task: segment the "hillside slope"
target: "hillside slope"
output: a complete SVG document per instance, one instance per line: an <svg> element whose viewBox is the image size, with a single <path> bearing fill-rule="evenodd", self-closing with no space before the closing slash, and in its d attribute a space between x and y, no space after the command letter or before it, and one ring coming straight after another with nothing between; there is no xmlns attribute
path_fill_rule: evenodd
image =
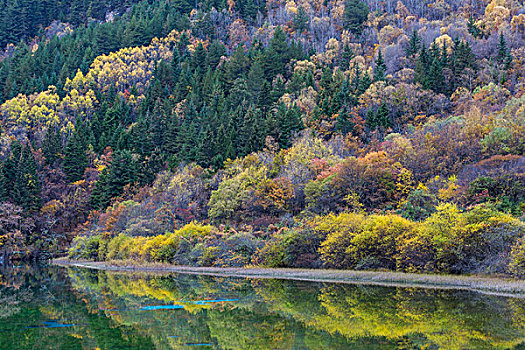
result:
<svg viewBox="0 0 525 350"><path fill-rule="evenodd" d="M238 245L236 234L247 234L249 252L264 251L259 261L238 260L226 247L221 255L199 260L207 250L196 251L196 258L182 257L181 264L269 264L273 246L285 239L291 247L306 247L306 252L282 253L275 264L288 266L299 255L306 265L363 268L379 267L454 272L511 272L519 276L525 260L522 223L525 198L525 131L523 74L525 21L522 3L514 0L472 1L285 1L210 1L196 5L185 1L124 1L49 3L20 0L3 7L0 17L21 18L26 25L12 32L6 19L0 28L0 44L7 45L0 59L0 153L2 160L0 176L1 255L46 256L66 249L75 236L97 237L105 244L118 236L166 236L195 221L216 226L208 230L217 244ZM400 232L382 231L382 220L399 223ZM364 236L346 241L350 231L374 233L377 237ZM148 251L135 254L142 259L158 260ZM422 246L429 251L425 257L412 257ZM346 247L342 252L331 251L330 242ZM30 16L36 6L43 6L42 16ZM158 259L174 260L173 254Z"/></svg>

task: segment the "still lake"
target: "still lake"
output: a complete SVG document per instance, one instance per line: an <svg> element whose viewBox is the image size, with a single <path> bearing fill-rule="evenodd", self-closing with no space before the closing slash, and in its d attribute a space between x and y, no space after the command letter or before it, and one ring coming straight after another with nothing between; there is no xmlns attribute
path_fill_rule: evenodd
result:
<svg viewBox="0 0 525 350"><path fill-rule="evenodd" d="M156 275L140 273L118 273L77 268L16 266L0 267L0 349L282 349L525 349L525 299L488 295L468 291L386 287L264 279L215 277L178 274Z"/></svg>

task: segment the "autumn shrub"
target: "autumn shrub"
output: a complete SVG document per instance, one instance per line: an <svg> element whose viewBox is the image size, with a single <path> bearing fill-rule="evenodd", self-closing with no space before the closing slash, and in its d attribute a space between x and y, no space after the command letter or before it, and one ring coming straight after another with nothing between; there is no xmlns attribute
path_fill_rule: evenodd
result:
<svg viewBox="0 0 525 350"><path fill-rule="evenodd" d="M74 238L68 251L68 258L73 259L81 259L81 255L83 254L84 250L85 240L86 236L78 236Z"/></svg>
<svg viewBox="0 0 525 350"><path fill-rule="evenodd" d="M398 238L398 243L397 248L398 252L396 256L396 270L406 272L431 272L435 270L434 265L436 253L435 248L432 241L432 237L424 230L422 230L422 224L416 224L413 229L405 232L400 236Z"/></svg>
<svg viewBox="0 0 525 350"><path fill-rule="evenodd" d="M406 218L412 220L417 221L421 221L429 217L435 211L435 207L437 204L437 197L425 189L419 188L410 193L401 208L401 215Z"/></svg>
<svg viewBox="0 0 525 350"><path fill-rule="evenodd" d="M101 261L105 261L108 251L108 246L110 242L110 239L106 236L108 235L103 235L100 240L99 243L97 260Z"/></svg>
<svg viewBox="0 0 525 350"><path fill-rule="evenodd" d="M525 176L521 175L506 175L493 177L485 176L481 176L469 183L466 195L466 200L468 204L488 203L494 203L496 208L500 211L509 212L519 216L521 212L520 204L525 202Z"/></svg>
<svg viewBox="0 0 525 350"><path fill-rule="evenodd" d="M523 241L525 234L525 223L509 214L500 212L494 204L484 203L463 211L455 204L445 203L437 206L434 213L423 221L412 221L395 214L368 214L358 212L335 214L305 220L294 227L281 229L272 235L254 235L251 231L217 230L211 226L192 223L172 232L152 237L130 237L124 234L108 239L101 235L76 237L68 255L73 259L110 260L132 259L137 261L166 262L190 266L241 267L249 265L272 267L316 268L323 266L331 268L354 269L385 269L409 272L468 273L510 273L519 277L524 264Z"/></svg>
<svg viewBox="0 0 525 350"><path fill-rule="evenodd" d="M97 235L98 236L93 236L86 238L84 258L83 256L83 258L95 260L98 258L98 250L101 238L101 236Z"/></svg>
<svg viewBox="0 0 525 350"><path fill-rule="evenodd" d="M525 278L525 238L521 238L520 240L516 241L512 248L510 256L510 262L508 267L508 271L514 276L520 278Z"/></svg>
<svg viewBox="0 0 525 350"><path fill-rule="evenodd" d="M217 245L209 245L208 247L207 245L203 251L202 255L199 262L200 267L201 266L207 266L205 267L213 266L216 264L219 259L220 251L220 247Z"/></svg>
<svg viewBox="0 0 525 350"><path fill-rule="evenodd" d="M458 240L455 244L456 248L457 259L450 272L458 273L477 272L504 272L505 267L508 263L508 250L514 243L517 239L525 234L525 225L520 221L507 214L502 213L496 210L494 206L486 205L479 205L466 212L462 213L464 223L463 227L458 230L459 236L457 236Z"/></svg>
<svg viewBox="0 0 525 350"><path fill-rule="evenodd" d="M227 242L230 233L219 233L215 235L207 237L202 243L198 243L194 248L193 254L198 258L196 265L201 266L208 266L225 267L230 266L227 260L232 257L232 251L230 251L230 246Z"/></svg>
<svg viewBox="0 0 525 350"><path fill-rule="evenodd" d="M385 152L372 152L363 157L350 157L320 174L315 180L308 183L305 188L305 199L307 211L317 215L332 212L340 212L350 209L355 210L355 200L366 209L370 210L395 208L406 199L413 187L413 180L411 171L403 167L400 163L395 161Z"/></svg>
<svg viewBox="0 0 525 350"><path fill-rule="evenodd" d="M176 254L175 261L181 264L192 266L201 266L200 262L204 254L205 248L205 244L200 240L196 240L192 241L186 241L178 247L182 247L183 249L177 251Z"/></svg>
<svg viewBox="0 0 525 350"><path fill-rule="evenodd" d="M412 230L414 224L408 220L396 215L366 215L352 213L325 217L317 223L316 229L327 233L326 239L321 244L320 250L321 258L326 266L338 268L367 269L380 268L395 269L399 238L408 231Z"/></svg>
<svg viewBox="0 0 525 350"><path fill-rule="evenodd" d="M144 246L144 252L146 260L151 261L163 261L164 256L160 256L164 254L158 254L165 249L161 249L167 244L167 240L170 235L157 235L159 236L152 237L147 240Z"/></svg>
<svg viewBox="0 0 525 350"><path fill-rule="evenodd" d="M121 254L126 257L133 260L141 261L146 260L146 254L144 248L146 243L148 239L147 237L134 237L128 241L130 244L125 243L121 249Z"/></svg>
<svg viewBox="0 0 525 350"><path fill-rule="evenodd" d="M114 260L125 259L128 251L126 248L126 243L131 242L133 239L123 234L121 234L111 239L107 245L107 249L106 260Z"/></svg>
<svg viewBox="0 0 525 350"><path fill-rule="evenodd" d="M284 260L287 266L299 268L317 268L323 265L320 258L319 249L321 243L324 236L318 232L312 229L308 226L305 227L295 228L288 233L285 241L285 255Z"/></svg>
<svg viewBox="0 0 525 350"><path fill-rule="evenodd" d="M322 239L319 233L307 226L305 227L290 229L285 230L276 234L269 240L265 244L252 258L252 264L259 265L270 267L285 267L308 268L317 268L321 266L322 262L320 258L319 249Z"/></svg>
<svg viewBox="0 0 525 350"><path fill-rule="evenodd" d="M218 221L228 219L238 219L241 212L245 210L249 202L254 199L254 193L259 183L265 181L267 170L265 166L250 166L234 176L221 182L217 190L211 192L209 204L209 210L208 214L211 219Z"/></svg>
<svg viewBox="0 0 525 350"><path fill-rule="evenodd" d="M98 260L99 253L98 253L101 236L96 234L95 236L79 236L74 239L68 254L69 258L74 259L81 259Z"/></svg>
<svg viewBox="0 0 525 350"><path fill-rule="evenodd" d="M190 253L196 245L205 237L211 234L212 227L208 225L202 225L192 222L179 229L171 233L147 238L144 243L140 255L145 259L149 261L172 262L182 263L185 265L192 265L199 259L193 259L187 260L189 251Z"/></svg>
<svg viewBox="0 0 525 350"><path fill-rule="evenodd" d="M508 99L505 106L496 117L496 122L498 126L481 140L484 150L488 154L523 154L525 147L523 140L525 136L525 117L523 112L525 104L525 97L523 96Z"/></svg>
<svg viewBox="0 0 525 350"><path fill-rule="evenodd" d="M266 243L263 247L256 252L252 259L252 264L262 266L273 268L277 268L288 267L285 261L285 251L284 238L280 235L266 242Z"/></svg>
<svg viewBox="0 0 525 350"><path fill-rule="evenodd" d="M249 232L240 232L242 233L237 233L228 237L225 242L228 249L226 253L226 261L229 266L244 266L249 264L253 255L254 255L257 249L261 247L261 242L257 239Z"/></svg>
<svg viewBox="0 0 525 350"><path fill-rule="evenodd" d="M173 232L151 237L131 237L125 234L120 234L110 239L104 238L100 235L94 236L79 236L75 239L74 243L69 252L70 257L75 259L108 260L114 260L133 259L139 261L162 262L172 262L177 258L177 254L183 255L184 247L189 247L189 251L201 240L212 233L212 226L206 225L201 225L193 222ZM183 247L179 249L181 241Z"/></svg>
<svg viewBox="0 0 525 350"><path fill-rule="evenodd" d="M424 221L416 225L413 230L401 235L398 241L398 252L396 256L396 265L398 270L415 272L428 271L452 273L493 273L504 272L509 261L508 252L509 248L517 239L525 234L525 224L509 215L496 211L493 206L479 205L466 212L461 212L459 208L452 204L443 204L436 207L437 211Z"/></svg>
<svg viewBox="0 0 525 350"><path fill-rule="evenodd" d="M166 235L162 241L162 244L157 247L153 254L152 259L156 261L171 262L178 248L179 238L174 235Z"/></svg>
<svg viewBox="0 0 525 350"><path fill-rule="evenodd" d="M346 248L346 253L350 255L352 260L356 262L355 268L359 269L380 268L385 268L394 270L396 266L396 256L398 252L397 244L400 236L406 232L412 230L413 223L408 220L396 215L372 215L367 217L361 229L351 240L350 245Z"/></svg>
<svg viewBox="0 0 525 350"><path fill-rule="evenodd" d="M316 220L315 230L326 233L326 238L320 245L321 258L325 266L336 268L364 269L379 268L411 272L480 273L504 273L509 263L509 250L516 240L525 235L525 224L510 215L498 211L491 205L479 205L463 212L454 204L441 204L436 208L436 212L422 222L413 222L396 215L381 215L341 214L337 216L331 215ZM265 251L268 261L282 265L283 252L281 246L273 242Z"/></svg>
<svg viewBox="0 0 525 350"><path fill-rule="evenodd" d="M215 235L206 237L202 242L195 246L193 254L199 254L197 265L202 266L231 267L242 267L250 264L252 257L263 245L262 239L256 237L250 232L234 232L217 232Z"/></svg>
<svg viewBox="0 0 525 350"><path fill-rule="evenodd" d="M192 244L192 242L186 239L181 239L172 260L173 263L179 265L196 265L196 259L189 259L192 250L196 244Z"/></svg>
<svg viewBox="0 0 525 350"><path fill-rule="evenodd" d="M192 222L175 231L174 234L177 236L188 238L203 237L207 236L208 235L212 232L213 228L213 226L209 225L203 225L193 222Z"/></svg>
<svg viewBox="0 0 525 350"><path fill-rule="evenodd" d="M261 206L265 212L270 213L276 216L277 214L289 212L292 205L292 201L294 196L294 187L290 180L286 178L278 178L274 179L267 179L259 183L255 192L257 199L257 204Z"/></svg>
<svg viewBox="0 0 525 350"><path fill-rule="evenodd" d="M479 205L464 213L467 223L466 227L472 231L476 231L479 235L479 240L465 243L465 250L468 254L470 263L467 267L467 272L501 273L505 272L511 259L509 256L509 247L513 247L519 239L525 236L525 223L509 214L498 211L498 206L488 205Z"/></svg>
<svg viewBox="0 0 525 350"><path fill-rule="evenodd" d="M423 236L431 237L431 242L435 250L435 259L434 263L435 267L438 271L449 272L453 272L458 264L465 258L462 244L469 238L473 239L473 232L468 232L465 228L466 223L458 207L449 203L437 207L437 211L422 223L421 232Z"/></svg>
<svg viewBox="0 0 525 350"><path fill-rule="evenodd" d="M339 193L334 186L334 179L336 175L332 174L326 178L308 182L305 187L304 192L307 212L319 215L325 215L331 212L340 211L340 208L344 207L344 203L342 199L344 195L343 193Z"/></svg>
<svg viewBox="0 0 525 350"><path fill-rule="evenodd" d="M337 215L329 215L318 220L314 225L315 229L327 238L321 243L320 250L321 259L326 267L341 268L353 268L357 263L354 256L348 253L348 248L352 243L352 239L362 231L364 223L366 219L365 215L354 213L345 213Z"/></svg>
<svg viewBox="0 0 525 350"><path fill-rule="evenodd" d="M182 228L173 232L170 245L172 249L173 256L167 260L181 265L198 265L204 252L204 247L203 242L207 237L212 235L212 231L213 227L209 225L201 225L193 222L186 225Z"/></svg>

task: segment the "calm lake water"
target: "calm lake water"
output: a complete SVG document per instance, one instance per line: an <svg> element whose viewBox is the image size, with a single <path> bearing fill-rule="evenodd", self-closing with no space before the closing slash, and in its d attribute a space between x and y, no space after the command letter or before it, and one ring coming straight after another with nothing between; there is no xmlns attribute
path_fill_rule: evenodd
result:
<svg viewBox="0 0 525 350"><path fill-rule="evenodd" d="M491 296L465 291L395 288L288 281L180 275L155 276L144 274L123 274L74 268L32 268L21 266L0 269L0 349L258 349L525 349L525 299Z"/></svg>

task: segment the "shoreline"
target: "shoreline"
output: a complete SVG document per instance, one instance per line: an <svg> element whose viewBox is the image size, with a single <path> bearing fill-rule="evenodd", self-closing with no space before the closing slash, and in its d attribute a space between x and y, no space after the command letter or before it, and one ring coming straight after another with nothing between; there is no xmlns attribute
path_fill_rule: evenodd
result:
<svg viewBox="0 0 525 350"><path fill-rule="evenodd" d="M484 276L464 276L408 273L384 271L364 271L342 270L248 267L242 268L229 267L225 268L211 267L200 267L182 266L154 263L141 264L136 262L124 261L102 262L62 259L54 259L51 263L57 266L86 268L120 273L133 272L143 272L155 274L169 274L176 273L225 277L268 279L280 279L322 283L338 283L394 287L467 290L490 295L525 298L525 281L507 278Z"/></svg>

